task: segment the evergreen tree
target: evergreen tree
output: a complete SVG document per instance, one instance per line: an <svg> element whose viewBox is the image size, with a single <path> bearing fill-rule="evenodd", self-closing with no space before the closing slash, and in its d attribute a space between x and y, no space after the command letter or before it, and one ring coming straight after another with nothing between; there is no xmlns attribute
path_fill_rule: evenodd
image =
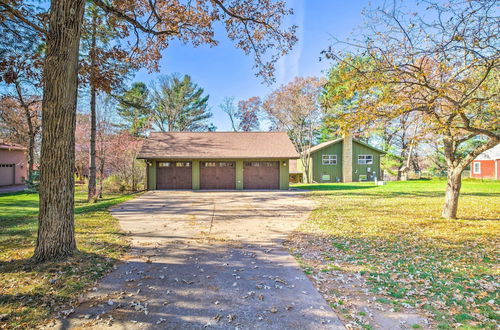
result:
<svg viewBox="0 0 500 330"><path fill-rule="evenodd" d="M146 85L140 81L132 84L131 88L124 91L121 95L117 97L119 103L117 109L118 113L126 123L125 125L133 136L141 136L149 126L149 115L150 111L149 106L149 91Z"/></svg>
<svg viewBox="0 0 500 330"><path fill-rule="evenodd" d="M185 75L181 77L177 75L171 75L160 78L153 90L151 112L152 110L152 119L156 127L162 131L206 131L213 130L213 125L207 122L212 115L208 108L209 95L203 95L204 90L192 81L190 75Z"/></svg>

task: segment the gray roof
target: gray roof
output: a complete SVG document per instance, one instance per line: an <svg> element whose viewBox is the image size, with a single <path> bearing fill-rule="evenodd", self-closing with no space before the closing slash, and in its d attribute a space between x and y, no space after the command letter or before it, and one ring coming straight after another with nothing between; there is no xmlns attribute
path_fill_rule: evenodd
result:
<svg viewBox="0 0 500 330"><path fill-rule="evenodd" d="M500 144L498 144L492 148L485 151L479 155L476 159L477 160L493 160L500 159Z"/></svg>

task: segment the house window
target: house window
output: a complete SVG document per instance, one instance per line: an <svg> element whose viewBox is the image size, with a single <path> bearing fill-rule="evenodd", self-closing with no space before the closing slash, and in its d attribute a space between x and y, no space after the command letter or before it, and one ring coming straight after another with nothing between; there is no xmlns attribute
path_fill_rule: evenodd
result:
<svg viewBox="0 0 500 330"><path fill-rule="evenodd" d="M176 162L176 167L190 167L191 165L191 163L189 162Z"/></svg>
<svg viewBox="0 0 500 330"><path fill-rule="evenodd" d="M172 165L172 163L170 162L159 162L158 165L158 167L171 167Z"/></svg>
<svg viewBox="0 0 500 330"><path fill-rule="evenodd" d="M215 162L204 162L203 167L216 167L217 165L217 163Z"/></svg>
<svg viewBox="0 0 500 330"><path fill-rule="evenodd" d="M336 165L337 163L337 155L322 155L322 164L325 165Z"/></svg>
<svg viewBox="0 0 500 330"><path fill-rule="evenodd" d="M275 162L262 162L262 166L265 167L273 167L275 166Z"/></svg>
<svg viewBox="0 0 500 330"><path fill-rule="evenodd" d="M358 155L358 164L373 164L373 156L371 155Z"/></svg>
<svg viewBox="0 0 500 330"><path fill-rule="evenodd" d="M234 163L232 162L220 162L219 165L221 167L234 167Z"/></svg>
<svg viewBox="0 0 500 330"><path fill-rule="evenodd" d="M474 162L474 165L473 170L474 174L480 174L481 172L481 163L479 162Z"/></svg>

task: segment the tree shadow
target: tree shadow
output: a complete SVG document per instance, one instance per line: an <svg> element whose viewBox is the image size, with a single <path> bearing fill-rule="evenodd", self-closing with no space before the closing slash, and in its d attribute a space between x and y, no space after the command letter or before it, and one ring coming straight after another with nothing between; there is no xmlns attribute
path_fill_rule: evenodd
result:
<svg viewBox="0 0 500 330"><path fill-rule="evenodd" d="M106 276L99 284L97 290L90 292L76 309L68 318L61 320L61 328L65 329L95 325L106 325L111 318L113 325L124 328L139 326L148 329L202 329L210 326L220 328L288 328L317 329L328 328L324 324L338 325L336 317L290 255L281 246L281 241L269 241L264 245L203 239L196 240L188 239L174 240L170 238L163 244L152 247L133 247L130 260L118 264L115 271Z"/></svg>

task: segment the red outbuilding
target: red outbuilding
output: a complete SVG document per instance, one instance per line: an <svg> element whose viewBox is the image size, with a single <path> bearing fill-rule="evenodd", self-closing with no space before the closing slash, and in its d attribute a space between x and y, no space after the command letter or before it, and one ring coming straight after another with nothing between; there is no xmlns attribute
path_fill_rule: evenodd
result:
<svg viewBox="0 0 500 330"><path fill-rule="evenodd" d="M500 180L500 144L486 151L481 154L472 162L471 167L471 177L474 178L489 179L493 179Z"/></svg>

